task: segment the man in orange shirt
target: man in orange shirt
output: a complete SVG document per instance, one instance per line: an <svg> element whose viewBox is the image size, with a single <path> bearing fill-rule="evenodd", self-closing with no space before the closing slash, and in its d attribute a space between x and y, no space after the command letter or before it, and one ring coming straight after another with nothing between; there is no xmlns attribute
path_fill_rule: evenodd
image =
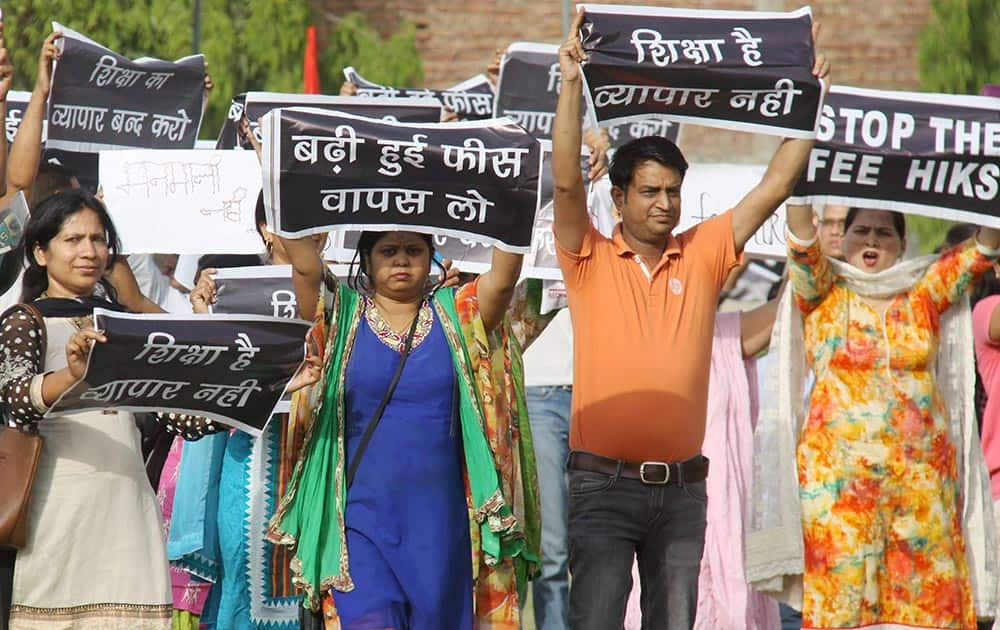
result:
<svg viewBox="0 0 1000 630"><path fill-rule="evenodd" d="M618 149L611 166L612 198L623 220L608 239L591 226L579 164L581 74L579 64L586 59L578 34L583 17L580 13L559 53L562 81L553 134L554 231L574 329L574 381L569 456L570 626L575 630L621 628L631 581L631 565L637 554L641 574L643 627L677 629L693 627L696 606L699 564L704 544L707 460L699 454L704 434L713 322L718 295L730 270L739 262L744 244L790 193L809 156L814 141L786 139L777 150L761 183L732 209L676 236L672 234L681 214L680 190L688 163L674 143L659 137L641 138ZM812 73L825 78L830 65L818 55Z"/></svg>

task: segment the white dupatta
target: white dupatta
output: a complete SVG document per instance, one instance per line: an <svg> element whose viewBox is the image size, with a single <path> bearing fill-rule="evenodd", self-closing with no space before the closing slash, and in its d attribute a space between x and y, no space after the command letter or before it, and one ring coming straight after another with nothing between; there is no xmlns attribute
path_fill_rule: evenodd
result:
<svg viewBox="0 0 1000 630"><path fill-rule="evenodd" d="M754 461L751 494L750 521L746 536L746 578L753 587L801 611L804 556L796 451L806 409L803 389L808 373L804 348L803 317L794 303L790 288L782 295L769 349L778 355L772 360L762 388L760 416L754 433ZM989 481L979 441L974 402L975 372L971 311L967 295L942 314L936 365L936 380L949 414L949 434L956 451L961 490L963 531L976 613L982 617L993 617L997 606L997 543ZM848 264L830 259L832 270L847 287L864 297L881 300L909 290L938 256L929 256L901 263L876 274L868 274Z"/></svg>

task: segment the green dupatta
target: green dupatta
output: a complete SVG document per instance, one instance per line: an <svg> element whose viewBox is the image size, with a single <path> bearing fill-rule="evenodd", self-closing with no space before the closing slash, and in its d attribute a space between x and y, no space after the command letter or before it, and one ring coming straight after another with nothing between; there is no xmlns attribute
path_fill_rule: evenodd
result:
<svg viewBox="0 0 1000 630"><path fill-rule="evenodd" d="M495 405L494 396L476 385L485 378L492 378L496 395L497 374L485 375L484 360L472 361L469 348L472 344L479 357L495 357L497 351L487 337L473 299L457 304L454 289L437 290L431 299L439 322L443 325L459 382L459 408L473 532L473 557L489 568L505 561L514 563L518 592L523 591L525 580L538 571L540 532L537 486L530 429L527 420L519 349L505 321L502 332L492 336L502 342L502 355L508 358L502 392L509 401L511 426L501 428L517 440L512 462L498 466L498 460L496 442L489 437L496 433L495 413L483 406ZM349 571L344 518L346 490L344 458L344 385L346 370L364 306L357 291L339 285L321 290L316 324L327 327L323 375L313 402L313 420L284 497L270 523L268 540L295 549L291 564L294 584L304 592L306 607L317 611L323 593L331 589L350 592L354 587ZM479 577L481 572L474 559L473 575Z"/></svg>

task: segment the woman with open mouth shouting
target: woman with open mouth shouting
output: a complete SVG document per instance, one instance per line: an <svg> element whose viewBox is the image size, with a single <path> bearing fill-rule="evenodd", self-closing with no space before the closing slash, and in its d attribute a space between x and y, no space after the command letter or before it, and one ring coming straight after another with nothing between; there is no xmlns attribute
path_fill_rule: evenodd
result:
<svg viewBox="0 0 1000 630"><path fill-rule="evenodd" d="M976 609L994 600L995 579L989 513L987 476L979 449L974 408L971 323L966 288L1000 255L1000 231L981 228L976 236L936 256L902 261L906 240L904 215L894 211L851 208L845 219L844 263L821 255L810 206L788 206L790 294L783 297L772 347L780 356L768 385L776 394L767 400L755 436L755 453L773 462L775 445L785 445L783 472L758 471L754 481L755 509L748 547L748 574L768 560L791 560L779 585L762 586L802 605L803 628L865 627L976 628ZM753 538L780 530L785 533L787 554L768 549L755 562ZM805 410L801 403L808 366L816 378Z"/></svg>

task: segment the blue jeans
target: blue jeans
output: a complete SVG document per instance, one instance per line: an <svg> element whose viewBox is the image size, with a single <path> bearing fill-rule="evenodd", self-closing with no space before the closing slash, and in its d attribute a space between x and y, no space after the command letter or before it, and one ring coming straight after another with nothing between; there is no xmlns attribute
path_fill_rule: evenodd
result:
<svg viewBox="0 0 1000 630"><path fill-rule="evenodd" d="M530 387L526 389L529 420L535 450L542 517L541 551L542 555L541 576L533 582L532 591L536 630L566 630L568 623L569 590L568 585L567 496L567 484L565 466L568 455L568 437L570 421L571 389L567 387L547 386L543 387Z"/></svg>
<svg viewBox="0 0 1000 630"><path fill-rule="evenodd" d="M802 623L802 616L800 612L784 604L780 604L781 630L800 630Z"/></svg>
<svg viewBox="0 0 1000 630"><path fill-rule="evenodd" d="M638 480L588 471L571 470L569 474L570 501L569 518L570 568L573 580L570 596L570 627L574 630L606 630L623 626L628 596L632 588L632 564L637 557L641 586L642 626L644 630L690 630L695 620L700 564L704 546L707 496L704 481L662 485L648 485Z"/></svg>

